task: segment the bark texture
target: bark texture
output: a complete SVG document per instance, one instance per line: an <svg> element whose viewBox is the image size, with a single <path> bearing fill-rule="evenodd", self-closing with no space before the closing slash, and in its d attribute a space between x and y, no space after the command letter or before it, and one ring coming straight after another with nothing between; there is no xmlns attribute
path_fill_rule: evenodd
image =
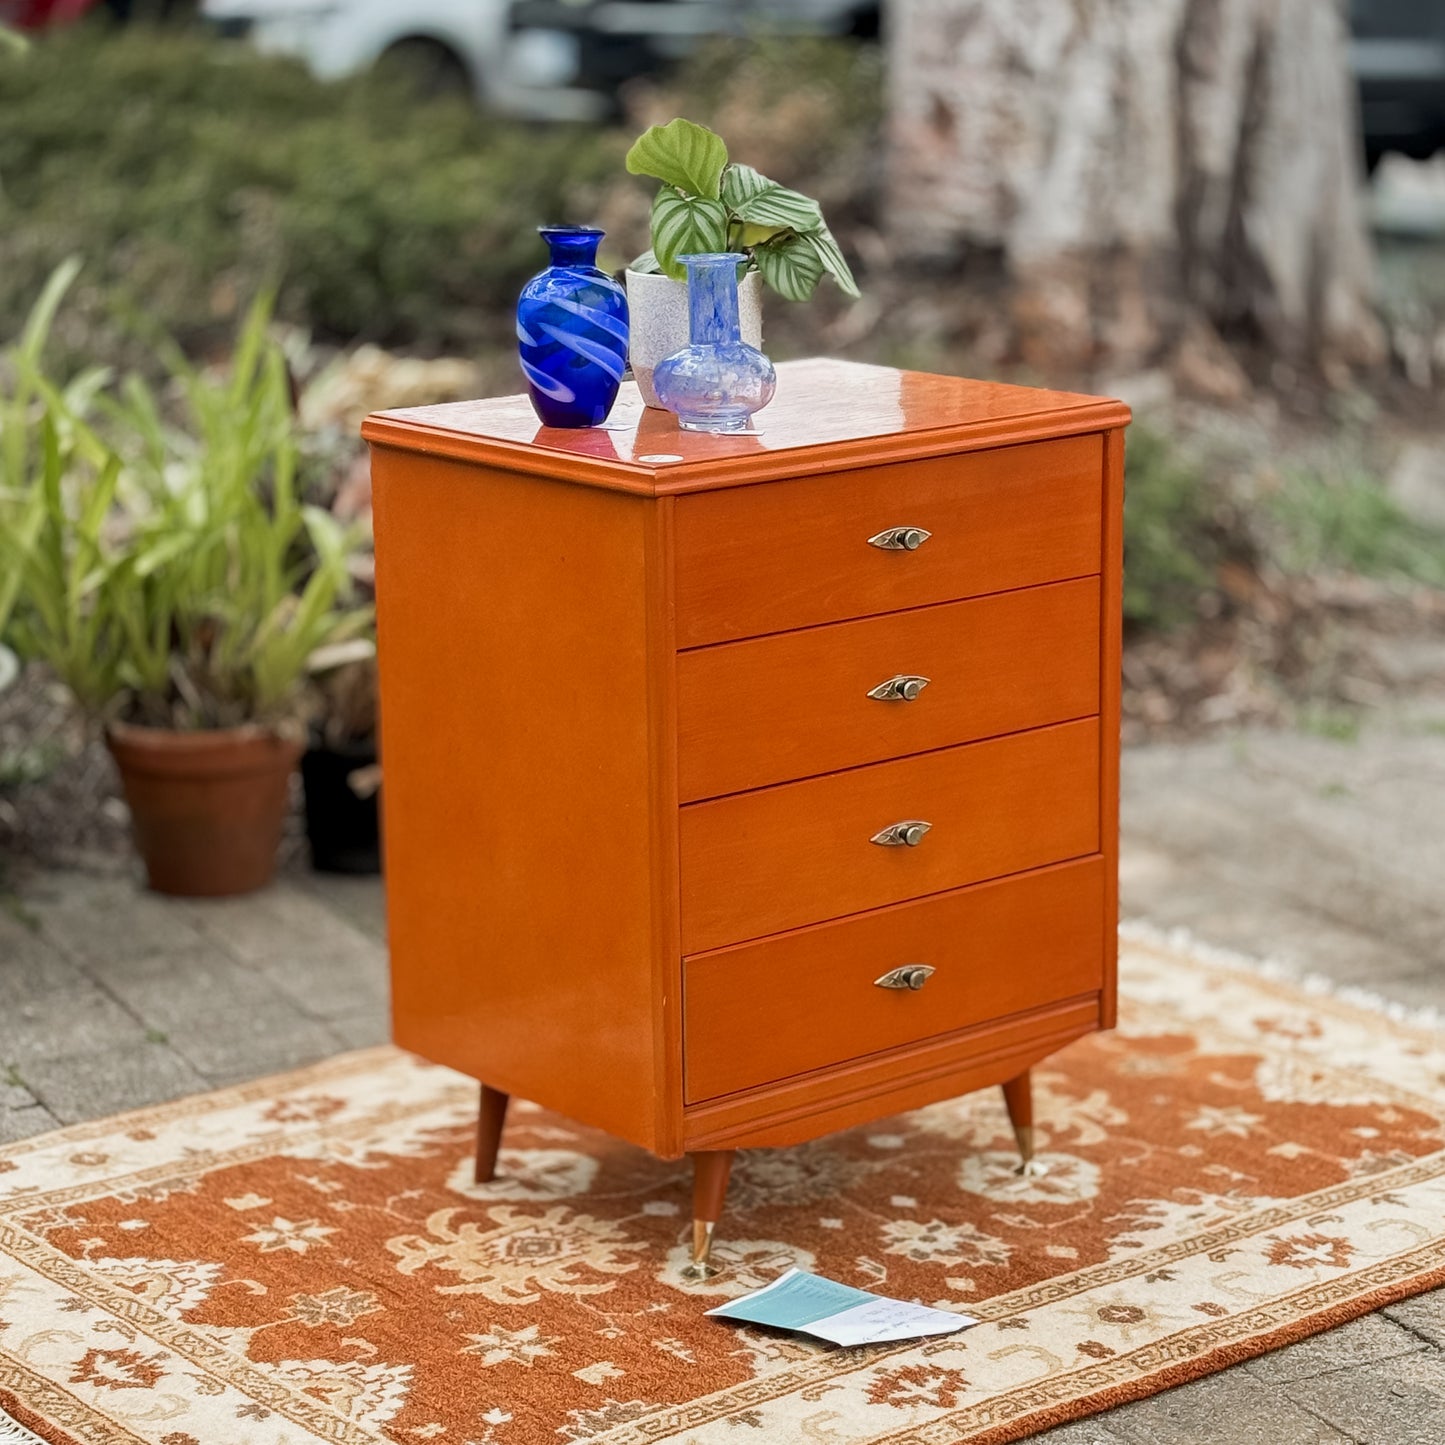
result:
<svg viewBox="0 0 1445 1445"><path fill-rule="evenodd" d="M1347 70L1345 21L1334 0L889 0L890 231L897 255L953 259L987 251L1003 263L1019 357L1038 366L1139 366L1182 355L1230 367L1219 337L1253 343L1298 365L1377 360L1382 343L1373 303L1373 257L1363 217L1353 85Z"/></svg>

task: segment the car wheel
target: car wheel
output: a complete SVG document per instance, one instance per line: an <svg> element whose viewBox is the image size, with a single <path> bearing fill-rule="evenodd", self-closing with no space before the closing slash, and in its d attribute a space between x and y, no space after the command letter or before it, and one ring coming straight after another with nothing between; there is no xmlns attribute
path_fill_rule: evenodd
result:
<svg viewBox="0 0 1445 1445"><path fill-rule="evenodd" d="M386 78L400 83L421 99L442 95L470 97L474 94L469 70L463 61L450 47L439 41L422 36L395 41L379 58L377 68Z"/></svg>
<svg viewBox="0 0 1445 1445"><path fill-rule="evenodd" d="M877 4L865 4L857 8L851 13L846 33L852 38L863 40L876 41L881 38L881 7Z"/></svg>

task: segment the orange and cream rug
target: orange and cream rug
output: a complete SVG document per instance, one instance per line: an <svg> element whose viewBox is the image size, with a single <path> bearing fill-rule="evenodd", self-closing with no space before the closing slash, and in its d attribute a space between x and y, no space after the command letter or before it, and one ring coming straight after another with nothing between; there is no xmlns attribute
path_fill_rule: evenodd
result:
<svg viewBox="0 0 1445 1445"><path fill-rule="evenodd" d="M1044 1177L1021 1179L997 1090L920 1111L803 1147L740 1159L717 1254L724 1272L702 1284L683 1279L688 1172L528 1106L515 1109L494 1185L469 1183L474 1084L387 1048L348 1055L299 1072L34 1139L0 1150L0 1441L168 1445L291 1445L434 1442L444 1445L786 1445L923 1445L1006 1441L1205 1373L1445 1280L1445 1046L1436 1030L1136 929L1126 933L1121 1029L1069 1049L1035 1075ZM982 1317L979 1327L934 1342L848 1351L704 1318L708 1306L762 1284L792 1264L859 1286Z"/></svg>

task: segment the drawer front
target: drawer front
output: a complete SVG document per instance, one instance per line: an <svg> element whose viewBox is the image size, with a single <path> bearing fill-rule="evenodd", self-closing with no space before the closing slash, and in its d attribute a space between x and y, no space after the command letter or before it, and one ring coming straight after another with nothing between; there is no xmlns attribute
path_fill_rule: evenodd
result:
<svg viewBox="0 0 1445 1445"><path fill-rule="evenodd" d="M681 807L680 814L681 922L683 954L698 952L1096 852L1099 847L1099 723L1092 718ZM891 825L915 819L932 824L916 846L885 846L869 840Z"/></svg>
<svg viewBox="0 0 1445 1445"><path fill-rule="evenodd" d="M1095 991L1103 982L1103 861L1095 858L685 960L684 1051L687 1102L711 1099ZM875 981L892 970L921 963L935 969L918 990L882 988Z"/></svg>
<svg viewBox="0 0 1445 1445"><path fill-rule="evenodd" d="M1097 573L1101 559L1102 438L1090 435L1002 449L680 497L674 506L678 646L684 648L937 603ZM919 528L931 534L914 550L886 550L868 540L894 528Z"/></svg>
<svg viewBox="0 0 1445 1445"><path fill-rule="evenodd" d="M1095 714L1099 707L1099 582L1085 579L685 652L678 657L679 780L683 802L717 796ZM874 698L869 691L902 676L927 680L915 698Z"/></svg>

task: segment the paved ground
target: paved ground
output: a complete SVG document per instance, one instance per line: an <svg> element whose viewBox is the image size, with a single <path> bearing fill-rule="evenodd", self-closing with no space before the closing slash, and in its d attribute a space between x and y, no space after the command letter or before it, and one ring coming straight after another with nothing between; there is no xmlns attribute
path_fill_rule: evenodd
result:
<svg viewBox="0 0 1445 1445"><path fill-rule="evenodd" d="M251 900L198 904L162 900L137 890L128 874L65 872L25 880L0 920L0 1141L296 1065L385 1038L385 961L381 891L373 882L294 875ZM1246 734L1205 743L1139 748L1125 755L1124 911L1253 953L1265 953L1411 1004L1445 1006L1445 725L1429 717L1379 726L1352 743L1296 734ZM1193 1384L1038 1437L1052 1445L1439 1445L1445 1442L1445 1291L1441 1290Z"/></svg>

